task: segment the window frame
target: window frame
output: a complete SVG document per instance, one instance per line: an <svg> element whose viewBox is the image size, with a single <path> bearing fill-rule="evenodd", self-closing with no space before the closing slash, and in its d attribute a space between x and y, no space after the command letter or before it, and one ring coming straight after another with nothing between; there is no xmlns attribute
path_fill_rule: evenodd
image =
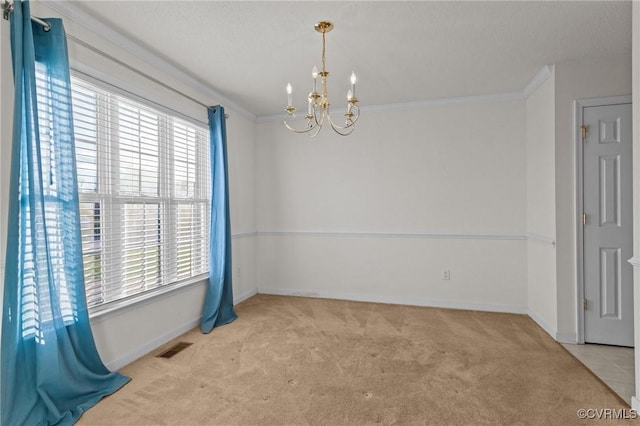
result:
<svg viewBox="0 0 640 426"><path fill-rule="evenodd" d="M208 248L211 204L210 182L202 188L197 186L204 179L210 179L210 164L206 167L206 171L202 173L202 167L196 167L196 186L194 190L199 196L197 200L193 198L175 198L173 178L174 163L159 148L159 170L158 177L159 185L158 196L141 197L139 200L159 205L162 217L173 216L174 220L167 220L162 232L166 240L170 240L167 250L161 250L161 265L167 263L167 259L175 258L176 270L167 282L141 292L89 307L89 316L93 318L112 312L121 310L175 291L181 291L199 283L204 284L208 278L208 253L204 252L200 256L207 265L204 272L182 279L177 279L178 270L176 254L178 249L176 244L177 206L184 203L191 206L202 205L205 209L200 225L205 227L204 236L205 243L200 249ZM198 152L195 159L202 158L205 151L209 162L208 153L210 149L208 124L193 118L146 98L78 70L72 68L72 89L77 79L113 95L138 103L159 113L171 116L171 126L165 122L160 128L167 134L158 137L164 137L166 143L169 133L173 132L173 120L175 119L205 131L205 141L197 134L196 148ZM97 171L97 188L95 192L79 192L79 203L97 203L112 207L117 204L114 199L128 199L126 195L104 194L99 190L100 185L109 185L105 174ZM102 135L96 138L97 157L107 155L113 141L106 143L102 139L106 136ZM124 235L111 227L101 226L101 233L123 236ZM114 108L113 102L106 105L98 102L98 109ZM121 209L126 203L120 203ZM86 253L83 248L83 258Z"/></svg>

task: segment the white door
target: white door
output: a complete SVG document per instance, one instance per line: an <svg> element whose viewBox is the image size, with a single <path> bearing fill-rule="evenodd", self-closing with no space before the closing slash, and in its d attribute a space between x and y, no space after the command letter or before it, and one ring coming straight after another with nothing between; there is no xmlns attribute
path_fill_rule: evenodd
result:
<svg viewBox="0 0 640 426"><path fill-rule="evenodd" d="M630 103L587 107L582 108L583 124L589 127L583 146L583 197L585 218L584 231L584 285L585 303L584 322L585 342L625 346L634 346L633 319L633 268L627 261L632 255L633 232L632 215L632 108Z"/></svg>

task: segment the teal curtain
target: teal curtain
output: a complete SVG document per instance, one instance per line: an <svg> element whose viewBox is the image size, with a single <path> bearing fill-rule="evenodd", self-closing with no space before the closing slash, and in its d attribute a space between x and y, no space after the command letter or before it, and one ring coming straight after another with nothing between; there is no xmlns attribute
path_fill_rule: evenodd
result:
<svg viewBox="0 0 640 426"><path fill-rule="evenodd" d="M15 90L6 266L4 290L0 363L0 418L2 425L72 425L85 410L96 404L103 396L113 393L130 379L109 371L102 362L97 351L90 326L85 298L69 72L65 32L60 19L45 19L51 26L49 31L30 21L29 1L16 1L11 18L11 41Z"/></svg>
<svg viewBox="0 0 640 426"><path fill-rule="evenodd" d="M200 330L204 333L210 333L214 327L232 322L237 316L233 308L232 275L231 242L231 236L228 189L228 172L225 113L223 107L218 105L208 109L210 137L211 185L212 190L211 199L209 267L209 280Z"/></svg>

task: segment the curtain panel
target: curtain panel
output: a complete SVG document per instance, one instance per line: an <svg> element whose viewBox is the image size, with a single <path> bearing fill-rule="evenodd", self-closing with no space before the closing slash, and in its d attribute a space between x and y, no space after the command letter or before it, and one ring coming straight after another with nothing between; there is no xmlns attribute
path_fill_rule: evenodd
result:
<svg viewBox="0 0 640 426"><path fill-rule="evenodd" d="M49 32L40 24L31 24L29 1L16 1L11 16L11 41L15 89L7 249L2 320L0 390L0 418L2 425L73 424L84 411L128 382L130 378L109 371L101 361L94 342L85 301L83 262L82 256L69 69L65 32L60 19L45 19L51 26Z"/></svg>
<svg viewBox="0 0 640 426"><path fill-rule="evenodd" d="M209 280L201 323L201 332L210 333L214 327L233 322L237 317L233 307L231 243L231 235L228 188L228 169L225 114L223 106L208 107L209 129L210 129L211 183L212 194L211 199L209 270Z"/></svg>

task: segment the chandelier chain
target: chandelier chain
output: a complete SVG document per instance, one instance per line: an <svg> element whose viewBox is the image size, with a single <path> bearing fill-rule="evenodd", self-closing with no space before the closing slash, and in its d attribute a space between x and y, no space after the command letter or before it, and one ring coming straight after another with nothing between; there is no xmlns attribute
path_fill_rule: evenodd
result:
<svg viewBox="0 0 640 426"><path fill-rule="evenodd" d="M326 33L322 31L322 76L323 92L322 94L325 100L327 99L328 95L327 87L326 82L327 73L326 70L326 38L325 40Z"/></svg>
<svg viewBox="0 0 640 426"><path fill-rule="evenodd" d="M326 42L325 38L325 34L323 31L322 36L323 40L322 49L322 71L325 72L326 72L326 45L325 47Z"/></svg>

